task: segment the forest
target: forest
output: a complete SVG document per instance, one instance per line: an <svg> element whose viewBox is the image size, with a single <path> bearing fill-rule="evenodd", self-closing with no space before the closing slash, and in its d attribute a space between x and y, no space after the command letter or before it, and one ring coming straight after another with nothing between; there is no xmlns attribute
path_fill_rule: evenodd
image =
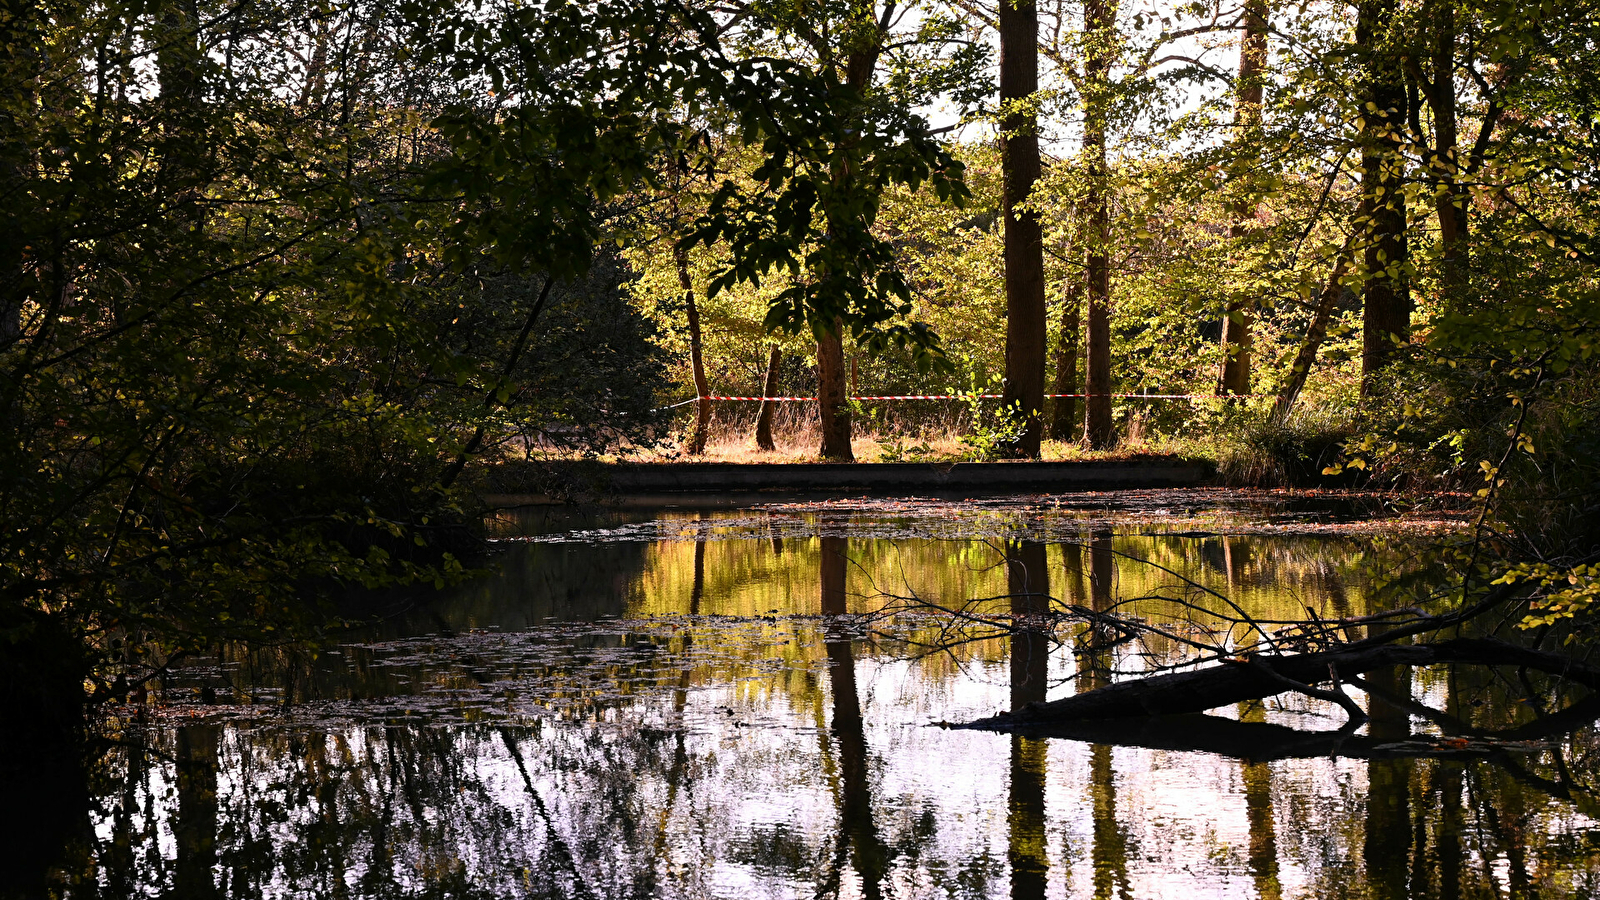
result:
<svg viewBox="0 0 1600 900"><path fill-rule="evenodd" d="M1530 604L1530 625L1586 628L1600 589L1600 5L1590 0L1194 0L723 0L2 0L0 26L0 693L27 735L47 745L80 740L84 707L127 698L164 667L228 641L318 640L341 626L316 599L344 590L455 584L478 571L483 474L506 460L702 457L711 443L774 445L774 428L810 460L1208 458L1227 484L1363 487L1412 503L1448 495L1473 508L1473 528L1436 558L1464 611L1486 598ZM816 398L781 404L709 400L717 396ZM906 395L954 398L883 402L851 398Z"/></svg>

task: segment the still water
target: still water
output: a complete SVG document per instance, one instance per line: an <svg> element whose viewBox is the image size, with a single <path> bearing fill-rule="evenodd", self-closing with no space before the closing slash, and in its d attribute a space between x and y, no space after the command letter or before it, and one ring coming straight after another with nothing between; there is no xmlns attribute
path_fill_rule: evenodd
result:
<svg viewBox="0 0 1600 900"><path fill-rule="evenodd" d="M1182 737L1114 745L942 728L1183 660L1193 639L1225 644L1253 637L1211 613L1232 604L1256 620L1356 617L1381 609L1390 591L1431 577L1415 553L1430 527L1258 496L1246 503L1199 491L962 503L937 501L798 503L712 511L531 511L495 520L498 573L422 603L396 606L335 651L227 654L169 683L156 710L123 710L120 747L99 765L86 844L63 893L76 897L778 897L1579 897L1600 894L1596 735L1590 727L1458 753L1430 751L1463 734L1514 729L1573 699L1511 671L1399 669L1370 677L1372 721L1360 732L1411 750L1352 757L1186 751ZM1070 625L1051 635L1005 627L1053 605L1115 610L1161 626L1167 634L1092 652ZM1339 728L1344 714L1330 705L1289 695L1214 711L1214 717L1320 732Z"/></svg>

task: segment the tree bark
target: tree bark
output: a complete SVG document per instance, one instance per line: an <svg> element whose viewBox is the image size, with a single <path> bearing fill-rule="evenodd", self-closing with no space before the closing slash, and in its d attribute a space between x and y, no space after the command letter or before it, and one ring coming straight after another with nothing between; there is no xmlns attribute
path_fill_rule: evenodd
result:
<svg viewBox="0 0 1600 900"><path fill-rule="evenodd" d="M1267 41L1265 0L1248 0L1242 13L1243 35L1241 39L1235 97L1235 141L1240 153L1246 153L1258 136L1261 128ZM1222 360L1218 381L1218 394L1249 394L1251 385L1254 297L1238 291L1227 303L1221 338ZM1236 247L1249 232L1247 221L1255 215L1254 203L1237 199L1231 209L1230 239Z"/></svg>
<svg viewBox="0 0 1600 900"><path fill-rule="evenodd" d="M854 462L851 440L851 420L845 396L845 371L840 333L843 329L843 323L836 321L832 332L819 338L817 345L818 398L820 412L821 446L820 455L827 460L841 462Z"/></svg>
<svg viewBox="0 0 1600 900"><path fill-rule="evenodd" d="M1078 393L1078 360L1080 349L1080 329L1081 279L1075 277L1062 307L1053 387L1051 393L1060 395ZM1078 414L1077 398L1058 395L1054 401L1049 437L1060 442L1072 441Z"/></svg>
<svg viewBox="0 0 1600 900"><path fill-rule="evenodd" d="M1395 0L1364 0L1359 5L1355 40L1365 57L1364 100L1372 106L1364 113L1362 133L1362 224L1364 232L1364 262L1366 277L1363 308L1362 394L1370 397L1375 387L1375 377L1393 356L1397 347L1409 342L1412 305L1406 275L1406 212L1402 186L1404 159L1401 148L1407 104L1400 58L1388 47L1388 31L1399 15Z"/></svg>
<svg viewBox="0 0 1600 900"><path fill-rule="evenodd" d="M772 422L776 403L770 400L763 400L760 406L755 431L755 441L760 449L766 451L775 451L775 444L772 435ZM778 345L774 344L771 348L763 389L763 397L773 397L777 395L779 374L781 366L782 352Z"/></svg>
<svg viewBox="0 0 1600 900"><path fill-rule="evenodd" d="M1088 301L1087 326L1085 434L1092 449L1109 449L1115 441L1110 392L1110 211L1106 141L1109 76L1113 53L1111 46L1117 6L1116 0L1086 0L1084 8L1084 32L1089 46L1084 68L1084 112L1083 151L1088 181L1084 213L1087 242L1086 273Z"/></svg>
<svg viewBox="0 0 1600 900"><path fill-rule="evenodd" d="M1460 161L1457 149L1458 137L1458 120L1454 76L1455 68L1456 20L1453 0L1440 0L1432 4L1431 16L1434 25L1432 75L1429 97L1434 116L1434 147L1433 165L1440 189L1436 194L1436 210L1440 231L1443 282L1447 294L1458 292L1464 283L1467 260L1468 218L1470 195L1459 185Z"/></svg>
<svg viewBox="0 0 1600 900"><path fill-rule="evenodd" d="M1037 212L1017 210L1029 197L1042 171L1036 115L1016 108L1037 93L1037 12L1033 0L1006 0L999 4L1000 67L999 94L1002 107L1010 106L1002 124L1001 146L1003 179L1004 256L1007 318L1003 404L1022 413L1025 427L1017 439L1002 449L1003 455L1013 457L1039 457L1041 441L1047 329L1041 223Z"/></svg>
<svg viewBox="0 0 1600 900"><path fill-rule="evenodd" d="M850 413L846 401L846 376L842 350L843 322L836 318L829 329L818 337L817 350L818 399L821 436L820 456L824 459L839 462L854 462ZM844 87L861 98L869 91L885 32L867 5L862 11L877 30L847 55ZM848 166L846 147L841 147L831 175L835 184L842 185L854 176Z"/></svg>
<svg viewBox="0 0 1600 900"><path fill-rule="evenodd" d="M690 456L703 454L706 446L711 410L710 392L704 368L701 324L689 269L688 250L678 245L674 250L678 279L684 295L689 331L690 355L694 384L696 392L695 419L685 450Z"/></svg>

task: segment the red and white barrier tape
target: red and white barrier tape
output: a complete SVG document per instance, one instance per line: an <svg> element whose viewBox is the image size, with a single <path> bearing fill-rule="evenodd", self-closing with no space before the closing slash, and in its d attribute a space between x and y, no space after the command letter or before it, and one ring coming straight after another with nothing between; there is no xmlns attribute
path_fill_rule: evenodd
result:
<svg viewBox="0 0 1600 900"><path fill-rule="evenodd" d="M1092 396L1105 396L1124 399L1235 399L1269 397L1274 395L1266 394L1160 394L1116 393L1104 395L1074 394L1044 394L1045 399L1066 398L1086 398ZM880 396L852 396L847 399L859 401L938 400L972 400L974 395L884 395ZM714 401L776 402L810 402L819 399L814 396L790 396L768 397L709 395L698 399ZM1001 399L1003 395L995 394L975 395L980 399ZM683 405L696 401L690 400L676 405Z"/></svg>

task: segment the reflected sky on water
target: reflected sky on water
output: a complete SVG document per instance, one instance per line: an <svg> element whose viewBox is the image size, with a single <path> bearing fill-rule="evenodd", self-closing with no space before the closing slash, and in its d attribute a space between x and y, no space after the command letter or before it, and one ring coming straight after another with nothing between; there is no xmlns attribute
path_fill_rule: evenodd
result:
<svg viewBox="0 0 1600 900"><path fill-rule="evenodd" d="M1247 639L1204 613L1215 591L1259 619L1359 616L1382 608L1374 578L1410 584L1430 576L1396 532L1427 531L1414 522L1377 528L1358 510L1320 510L1278 502L1223 506L1206 494L1177 492L1075 501L785 504L731 511L528 512L496 521L499 574L389 615L334 652L229 653L174 680L156 712L122 711L124 746L94 768L94 807L62 869L65 896L240 897L1320 897L1592 896L1600 890L1592 727L1506 746L1477 744L1451 757L1428 752L1276 759L955 730L938 726L1072 693L1184 658L1182 643L1152 640L1092 653L1094 634L963 633L938 608L1030 616L1056 602L1117 609L1213 639ZM1371 674L1372 720L1360 734L1399 747L1436 747L1473 729L1509 730L1583 696L1512 672L1400 668ZM1283 696L1213 712L1233 726L1268 723L1309 731L1337 730L1344 714L1319 701ZM934 607L881 618L871 613L915 598ZM1407 698L1440 712L1429 720Z"/></svg>

